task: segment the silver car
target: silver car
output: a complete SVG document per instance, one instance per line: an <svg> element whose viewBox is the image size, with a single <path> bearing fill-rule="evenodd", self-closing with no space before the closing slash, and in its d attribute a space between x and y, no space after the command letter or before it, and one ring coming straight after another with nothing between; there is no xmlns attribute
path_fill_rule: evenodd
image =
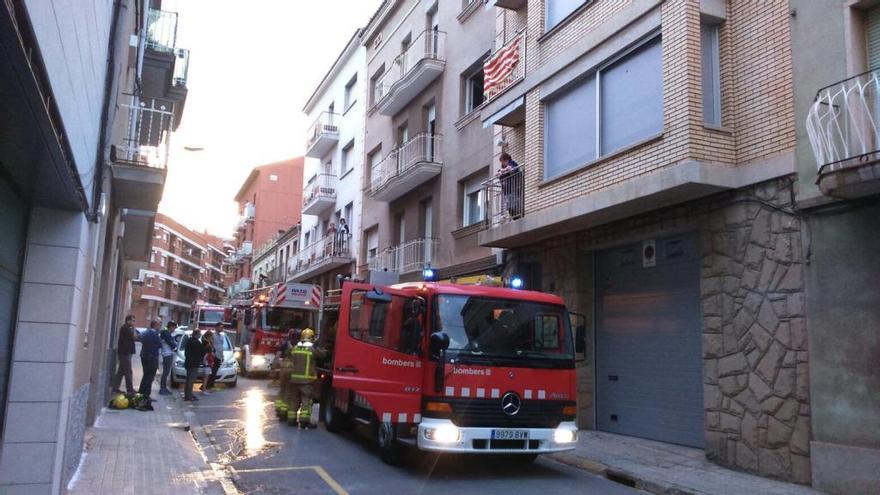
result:
<svg viewBox="0 0 880 495"><path fill-rule="evenodd" d="M234 350L231 341L224 332L223 337L224 346L222 353L222 359L220 367L217 373L216 383L222 383L231 388L237 386L238 363L234 355ZM171 387L176 388L185 383L186 379L185 358L185 346L192 334L191 330L182 330L178 329L172 335L178 343L174 358L173 372L171 376ZM197 376L197 381L202 380L206 374L210 374L210 369L202 363L199 369Z"/></svg>

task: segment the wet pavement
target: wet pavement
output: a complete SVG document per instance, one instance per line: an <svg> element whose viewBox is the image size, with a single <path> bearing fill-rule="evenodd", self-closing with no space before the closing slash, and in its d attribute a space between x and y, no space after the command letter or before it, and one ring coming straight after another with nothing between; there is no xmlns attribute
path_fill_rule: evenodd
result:
<svg viewBox="0 0 880 495"><path fill-rule="evenodd" d="M249 494L415 494L512 494L521 493L584 494L630 494L638 492L593 474L544 458L528 463L484 456L436 456L411 451L404 466L394 467L382 462L366 437L355 431L335 435L321 428L304 431L290 427L275 418L272 404L276 389L268 389L266 380L239 379L238 388L223 390L205 397L190 408L218 457L219 463L231 473L238 492Z"/></svg>

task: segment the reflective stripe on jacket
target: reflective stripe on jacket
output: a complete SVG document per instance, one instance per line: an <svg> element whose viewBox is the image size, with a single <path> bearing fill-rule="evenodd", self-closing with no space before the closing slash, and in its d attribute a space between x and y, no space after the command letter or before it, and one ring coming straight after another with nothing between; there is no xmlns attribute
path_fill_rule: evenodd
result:
<svg viewBox="0 0 880 495"><path fill-rule="evenodd" d="M292 362L290 378L295 381L306 383L312 382L317 379L314 360L314 344L310 342L300 342L295 346L291 352L291 360Z"/></svg>

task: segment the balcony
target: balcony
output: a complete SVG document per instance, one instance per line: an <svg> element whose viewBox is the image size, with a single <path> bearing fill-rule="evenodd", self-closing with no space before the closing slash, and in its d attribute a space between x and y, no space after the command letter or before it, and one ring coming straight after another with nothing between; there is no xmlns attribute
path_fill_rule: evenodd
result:
<svg viewBox="0 0 880 495"><path fill-rule="evenodd" d="M321 113L309 130L307 135L306 156L314 158L321 158L327 154L338 142L339 138L339 130L338 123L342 120L340 115L326 111Z"/></svg>
<svg viewBox="0 0 880 495"><path fill-rule="evenodd" d="M336 268L351 264L353 260L351 252L351 236L331 235L320 239L301 250L290 262L288 269L291 281L299 282Z"/></svg>
<svg viewBox="0 0 880 495"><path fill-rule="evenodd" d="M372 168L369 190L370 197L378 201L390 202L402 196L413 189L440 174L443 165L442 154L442 135L422 133L418 135L391 152L381 161Z"/></svg>
<svg viewBox="0 0 880 495"><path fill-rule="evenodd" d="M521 9L526 6L528 0L493 0L492 2L495 7L497 7L517 11Z"/></svg>
<svg viewBox="0 0 880 495"><path fill-rule="evenodd" d="M243 257L248 257L252 256L253 252L253 243L250 241L246 241L241 243L238 252L239 256Z"/></svg>
<svg viewBox="0 0 880 495"><path fill-rule="evenodd" d="M187 93L188 70L190 59L190 50L177 47L178 13L150 8L148 15L147 25L143 35L143 41L145 48L141 76L140 94L144 100L153 99L166 102L174 107L175 116L173 130L180 123Z"/></svg>
<svg viewBox="0 0 880 495"><path fill-rule="evenodd" d="M517 171L504 176L492 178L482 183L483 192L485 219L486 226L494 227L518 219L524 215L524 175L520 168Z"/></svg>
<svg viewBox="0 0 880 495"><path fill-rule="evenodd" d="M494 124L512 127L522 124L525 119L525 101L523 96L499 98L509 89L524 79L526 72L526 43L527 37L525 29L515 34L501 47L485 59L484 66L484 93L486 98L483 122L487 124Z"/></svg>
<svg viewBox="0 0 880 495"><path fill-rule="evenodd" d="M163 193L170 141L170 133L174 119L173 109L159 104L153 100L149 102L139 101L137 97L128 94L127 100L119 106L118 118L126 120L126 129L123 136L111 146L111 161L113 165L113 182L115 198L119 207L155 212Z"/></svg>
<svg viewBox="0 0 880 495"><path fill-rule="evenodd" d="M806 127L818 168L816 183L825 195L846 199L853 199L880 193L880 71L870 71L819 90L807 117Z"/></svg>
<svg viewBox="0 0 880 495"><path fill-rule="evenodd" d="M245 221L253 221L255 218L255 205L249 202L245 204L243 214L242 216Z"/></svg>
<svg viewBox="0 0 880 495"><path fill-rule="evenodd" d="M147 48L160 52L164 52L168 53L173 52L176 46L178 15L176 12L164 11L156 9L149 9L146 34L146 44Z"/></svg>
<svg viewBox="0 0 880 495"><path fill-rule="evenodd" d="M439 245L439 240L435 238L416 238L396 246L390 247L382 251L368 261L369 271L390 271L402 274L419 271L428 266L433 265L434 257Z"/></svg>
<svg viewBox="0 0 880 495"><path fill-rule="evenodd" d="M375 92L375 107L380 114L392 116L398 113L430 84L441 75L445 67L445 33L440 31L426 30L421 33L401 54L396 57L391 65L383 75L376 81Z"/></svg>
<svg viewBox="0 0 880 495"><path fill-rule="evenodd" d="M319 215L328 209L335 206L337 193L336 189L337 181L337 177L332 174L317 174L306 186L303 195L303 200L302 213L309 215Z"/></svg>

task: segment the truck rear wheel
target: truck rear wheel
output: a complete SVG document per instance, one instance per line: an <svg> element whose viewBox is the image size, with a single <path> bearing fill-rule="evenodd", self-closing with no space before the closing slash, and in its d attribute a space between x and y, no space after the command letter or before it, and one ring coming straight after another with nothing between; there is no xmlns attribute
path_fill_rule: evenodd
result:
<svg viewBox="0 0 880 495"><path fill-rule="evenodd" d="M379 451L380 458L387 464L395 466L399 465L403 462L405 451L405 446L398 441L396 426L389 422L380 422L376 429L376 440Z"/></svg>
<svg viewBox="0 0 880 495"><path fill-rule="evenodd" d="M335 392L331 389L324 394L320 406L320 416L324 423L327 430L334 433L341 431L345 427L346 421L345 413L335 407Z"/></svg>

